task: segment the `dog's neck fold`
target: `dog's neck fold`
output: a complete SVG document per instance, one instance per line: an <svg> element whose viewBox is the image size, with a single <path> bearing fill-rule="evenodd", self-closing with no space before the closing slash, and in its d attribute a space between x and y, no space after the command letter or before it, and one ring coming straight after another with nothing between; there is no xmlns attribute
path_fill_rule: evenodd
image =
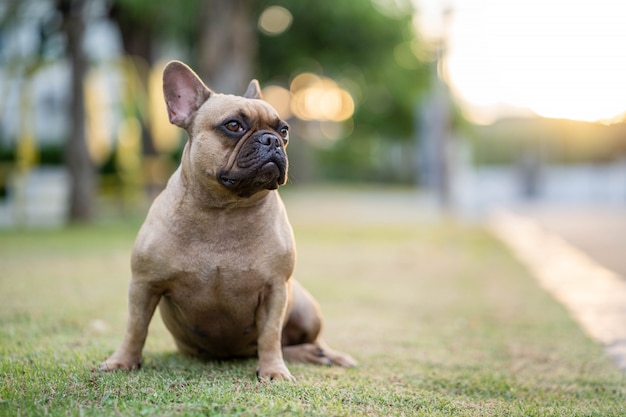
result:
<svg viewBox="0 0 626 417"><path fill-rule="evenodd" d="M204 178L203 181L192 180L193 174L186 163L182 163L173 175L168 183L167 188L171 188L174 193L179 204L190 205L199 210L229 209L246 208L258 205L261 201L277 191L278 190L262 190L249 197L242 197L235 195L213 179L208 177ZM182 159L189 158L188 143L183 152Z"/></svg>

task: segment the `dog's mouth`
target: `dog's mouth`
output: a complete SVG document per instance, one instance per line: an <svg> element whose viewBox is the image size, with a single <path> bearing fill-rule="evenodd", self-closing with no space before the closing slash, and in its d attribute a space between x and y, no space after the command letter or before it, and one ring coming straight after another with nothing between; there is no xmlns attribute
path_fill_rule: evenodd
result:
<svg viewBox="0 0 626 417"><path fill-rule="evenodd" d="M223 185L227 188L233 188L237 186L240 182L240 180L235 180L237 179L230 178L224 175L219 175L219 179L222 185Z"/></svg>
<svg viewBox="0 0 626 417"><path fill-rule="evenodd" d="M284 179L284 171L281 171L276 162L270 161L263 165L259 171L258 178L259 176L259 181L264 182L269 189L277 189L280 184Z"/></svg>
<svg viewBox="0 0 626 417"><path fill-rule="evenodd" d="M272 160L265 163L253 171L231 171L218 174L218 180L224 187L242 197L248 197L263 189L270 190L276 189L286 181L286 163L276 160Z"/></svg>

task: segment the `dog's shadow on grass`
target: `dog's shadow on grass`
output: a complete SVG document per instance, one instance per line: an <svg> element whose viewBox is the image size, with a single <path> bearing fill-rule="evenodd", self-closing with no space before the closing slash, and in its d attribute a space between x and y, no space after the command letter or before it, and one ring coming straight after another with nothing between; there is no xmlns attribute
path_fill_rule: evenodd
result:
<svg viewBox="0 0 626 417"><path fill-rule="evenodd" d="M188 378L196 377L200 378L213 377L241 379L256 379L255 373L258 359L208 360L200 359L186 356L174 351L170 352L145 352L140 371L145 374L167 374L174 377L178 376Z"/></svg>

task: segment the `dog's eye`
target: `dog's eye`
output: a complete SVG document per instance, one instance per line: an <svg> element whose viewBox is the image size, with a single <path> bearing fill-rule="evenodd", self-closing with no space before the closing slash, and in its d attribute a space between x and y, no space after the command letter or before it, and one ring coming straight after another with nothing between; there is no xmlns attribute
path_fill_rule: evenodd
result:
<svg viewBox="0 0 626 417"><path fill-rule="evenodd" d="M233 120L226 123L225 126L228 130L235 133L239 133L243 132L244 128L243 127L238 121Z"/></svg>
<svg viewBox="0 0 626 417"><path fill-rule="evenodd" d="M289 135L289 128L287 126L280 128L280 133L283 138L283 139L287 139Z"/></svg>

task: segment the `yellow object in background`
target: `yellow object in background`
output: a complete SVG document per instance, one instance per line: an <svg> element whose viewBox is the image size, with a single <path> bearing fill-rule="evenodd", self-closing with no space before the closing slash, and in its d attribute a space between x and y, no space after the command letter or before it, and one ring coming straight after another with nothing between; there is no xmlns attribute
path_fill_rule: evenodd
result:
<svg viewBox="0 0 626 417"><path fill-rule="evenodd" d="M102 69L93 69L87 74L85 85L85 97L86 131L87 145L90 158L95 165L100 166L106 162L111 154L112 150L110 120L108 120L109 113L108 104L110 100L109 93L107 89L106 82Z"/></svg>
<svg viewBox="0 0 626 417"><path fill-rule="evenodd" d="M166 105L164 100L162 86L162 75L165 62L159 62L151 68L149 76L148 94L149 106L149 123L150 129L156 150L160 153L170 153L176 150L179 145L181 135L178 127L170 123L168 118Z"/></svg>

